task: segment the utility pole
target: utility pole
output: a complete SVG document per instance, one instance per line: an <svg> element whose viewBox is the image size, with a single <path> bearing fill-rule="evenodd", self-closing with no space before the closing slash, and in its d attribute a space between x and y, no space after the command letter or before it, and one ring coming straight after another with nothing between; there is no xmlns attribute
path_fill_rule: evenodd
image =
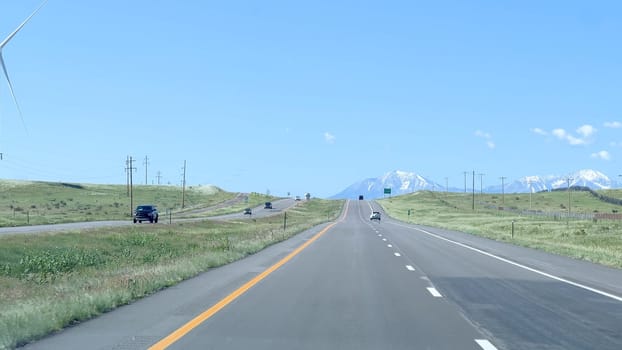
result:
<svg viewBox="0 0 622 350"><path fill-rule="evenodd" d="M530 178L528 181L528 182L530 190L529 203L529 209L531 212L532 208L532 191L533 193L532 182Z"/></svg>
<svg viewBox="0 0 622 350"><path fill-rule="evenodd" d="M464 174L464 193L466 193L467 189L467 173L469 172L465 171L463 172Z"/></svg>
<svg viewBox="0 0 622 350"><path fill-rule="evenodd" d="M162 177L161 174L161 173L159 170L157 173L156 179L157 177L157 184L160 185L160 181Z"/></svg>
<svg viewBox="0 0 622 350"><path fill-rule="evenodd" d="M571 208L571 199L570 184L574 179L571 177L567 177L567 183L568 201L568 219L570 218Z"/></svg>
<svg viewBox="0 0 622 350"><path fill-rule="evenodd" d="M447 195L448 192L448 177L445 177L446 186L446 190L445 191Z"/></svg>
<svg viewBox="0 0 622 350"><path fill-rule="evenodd" d="M145 167L145 185L148 185L148 175L147 177L148 171L148 158L149 157L145 156L144 163L143 163Z"/></svg>
<svg viewBox="0 0 622 350"><path fill-rule="evenodd" d="M130 216L132 216L134 207L133 202L133 183L132 174L134 170L136 170L137 169L133 167L133 160L131 156L128 156L127 165L126 171L127 170L129 174L129 180L128 185L129 185L130 207Z"/></svg>
<svg viewBox="0 0 622 350"><path fill-rule="evenodd" d="M182 210L185 206L185 195L186 177L186 160L184 160L182 183Z"/></svg>
<svg viewBox="0 0 622 350"><path fill-rule="evenodd" d="M127 193L128 198L130 194L130 176L129 172L130 168L130 158L131 157L127 156L126 161L125 169L124 169L126 173L126 177Z"/></svg>
<svg viewBox="0 0 622 350"><path fill-rule="evenodd" d="M502 180L502 204L504 207L504 181L507 177L502 176L502 177L499 178Z"/></svg>
<svg viewBox="0 0 622 350"><path fill-rule="evenodd" d="M473 169L472 176L472 209L474 212L475 208L475 172Z"/></svg>
<svg viewBox="0 0 622 350"><path fill-rule="evenodd" d="M480 173L476 175L480 176L480 195L483 195L483 176L486 174L482 173Z"/></svg>

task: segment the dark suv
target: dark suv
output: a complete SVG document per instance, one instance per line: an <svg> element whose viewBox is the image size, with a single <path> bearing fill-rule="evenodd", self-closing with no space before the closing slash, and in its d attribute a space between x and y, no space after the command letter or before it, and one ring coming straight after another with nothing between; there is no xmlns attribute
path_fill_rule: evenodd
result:
<svg viewBox="0 0 622 350"><path fill-rule="evenodd" d="M142 223L142 221L148 221L151 223L157 223L159 215L156 206L152 205L138 205L134 213L133 223Z"/></svg>

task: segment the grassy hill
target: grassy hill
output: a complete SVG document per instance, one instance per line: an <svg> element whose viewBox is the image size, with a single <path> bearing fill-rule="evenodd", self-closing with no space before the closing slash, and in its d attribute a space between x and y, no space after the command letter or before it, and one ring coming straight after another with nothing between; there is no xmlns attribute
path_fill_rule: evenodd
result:
<svg viewBox="0 0 622 350"><path fill-rule="evenodd" d="M0 226L13 226L106 220L128 220L131 216L130 197L128 193L128 188L124 185L80 184L73 183L20 181L0 180ZM163 215L169 209L175 212L181 211L182 199L182 188L175 186L139 185L133 187L133 205L144 204L156 204ZM208 207L234 198L236 193L226 192L214 186L195 186L186 188L184 204L184 209L203 207ZM260 203L263 198L258 198L256 203Z"/></svg>
<svg viewBox="0 0 622 350"><path fill-rule="evenodd" d="M563 191L536 193L530 194L475 194L475 209L472 194L422 191L402 196L383 199L378 201L391 216L404 221L425 225L460 231L515 244L544 250L553 253L590 261L622 269L622 220L609 220L595 219L593 213L617 213L622 207L602 201L588 192L574 191ZM609 190L606 195L615 198L622 198L622 190Z"/></svg>

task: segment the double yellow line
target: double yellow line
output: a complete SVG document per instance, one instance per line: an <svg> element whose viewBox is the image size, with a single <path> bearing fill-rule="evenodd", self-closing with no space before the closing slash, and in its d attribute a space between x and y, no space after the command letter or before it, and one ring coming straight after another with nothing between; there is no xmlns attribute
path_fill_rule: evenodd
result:
<svg viewBox="0 0 622 350"><path fill-rule="evenodd" d="M285 264L319 238L339 222L343 220L347 214L349 203L348 202L341 219L330 224L319 232L306 242L297 248L285 257L249 281L211 307L194 318L173 332L150 347L149 350L161 350L165 349L180 339L188 333L210 318L239 297L273 272Z"/></svg>

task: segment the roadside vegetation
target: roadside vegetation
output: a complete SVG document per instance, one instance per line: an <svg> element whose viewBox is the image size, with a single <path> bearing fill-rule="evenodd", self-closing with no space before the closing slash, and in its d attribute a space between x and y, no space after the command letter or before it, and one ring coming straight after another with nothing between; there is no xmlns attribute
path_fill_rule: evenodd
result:
<svg viewBox="0 0 622 350"><path fill-rule="evenodd" d="M283 228L283 214L259 219L244 219L229 222L211 221L200 221L175 224L135 225L123 227L48 234L0 236L0 349L10 349L120 306L213 268L242 258L314 226L338 218L344 202L315 199L301 202L287 212L287 228Z"/></svg>
<svg viewBox="0 0 622 350"><path fill-rule="evenodd" d="M0 180L0 227L106 220L129 220L133 209L130 205L130 198L127 187L123 185L111 185L21 181ZM175 213L182 212L182 189L177 186L151 185L134 185L133 190L133 206L140 204L156 204L162 216L169 210ZM186 188L184 195L184 211L212 206L234 198L236 193L226 192L216 187L210 186L191 186ZM259 203L265 196L257 195L250 197Z"/></svg>
<svg viewBox="0 0 622 350"><path fill-rule="evenodd" d="M411 194L378 200L391 217L408 222L464 232L492 239L543 250L556 254L589 261L617 268L622 268L622 220L603 219L597 215L607 213L616 214L622 210L621 206L604 202L588 192L576 191L564 191L518 194L475 194L475 202L472 194L422 191ZM609 190L607 196L615 198L622 198L622 191Z"/></svg>

